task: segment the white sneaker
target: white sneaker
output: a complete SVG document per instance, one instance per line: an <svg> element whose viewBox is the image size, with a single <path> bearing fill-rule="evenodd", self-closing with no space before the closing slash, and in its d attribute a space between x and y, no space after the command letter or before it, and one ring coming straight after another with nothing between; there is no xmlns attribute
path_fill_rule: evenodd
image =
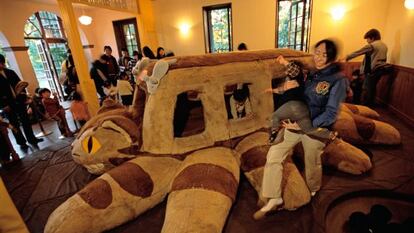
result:
<svg viewBox="0 0 414 233"><path fill-rule="evenodd" d="M65 138L65 136L63 135L62 135L57 138L61 140Z"/></svg>
<svg viewBox="0 0 414 233"><path fill-rule="evenodd" d="M266 204L265 206L264 206L259 210L254 213L253 217L255 220L259 220L265 217L267 213L273 210L276 210L278 206L282 204L283 203L283 199L281 198L273 198L275 199L270 199Z"/></svg>

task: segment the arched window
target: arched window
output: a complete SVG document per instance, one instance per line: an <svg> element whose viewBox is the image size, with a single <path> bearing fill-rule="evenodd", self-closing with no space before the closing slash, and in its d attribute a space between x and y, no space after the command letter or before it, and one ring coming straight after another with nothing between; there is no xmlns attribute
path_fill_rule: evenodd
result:
<svg viewBox="0 0 414 233"><path fill-rule="evenodd" d="M60 98L65 96L63 89L59 82L59 76L62 71L62 64L65 60L67 56L67 40L63 28L61 19L56 14L44 11L39 11L30 16L25 25L24 30L25 43L29 48L28 53L38 81L39 83L39 87L48 88L53 92L57 92Z"/></svg>

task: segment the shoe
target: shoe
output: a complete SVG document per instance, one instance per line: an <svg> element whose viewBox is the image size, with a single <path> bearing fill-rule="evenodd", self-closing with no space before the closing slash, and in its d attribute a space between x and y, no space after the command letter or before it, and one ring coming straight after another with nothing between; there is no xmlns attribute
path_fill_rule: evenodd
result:
<svg viewBox="0 0 414 233"><path fill-rule="evenodd" d="M282 204L283 203L283 199L281 198L278 198L274 199L269 199L268 203L259 210L254 213L253 217L255 220L259 220L263 218L267 215L267 213L277 210Z"/></svg>
<svg viewBox="0 0 414 233"><path fill-rule="evenodd" d="M277 136L277 131L276 130L272 130L269 137L268 141L269 143L273 143Z"/></svg>
<svg viewBox="0 0 414 233"><path fill-rule="evenodd" d="M22 144L21 146L20 144L20 149L24 150L28 150L29 146L26 144Z"/></svg>
<svg viewBox="0 0 414 233"><path fill-rule="evenodd" d="M32 141L29 141L29 143L33 145L37 145L39 142L43 142L45 140L40 138L36 138Z"/></svg>
<svg viewBox="0 0 414 233"><path fill-rule="evenodd" d="M62 139L60 140L67 138L63 135L62 135L58 137L58 139Z"/></svg>

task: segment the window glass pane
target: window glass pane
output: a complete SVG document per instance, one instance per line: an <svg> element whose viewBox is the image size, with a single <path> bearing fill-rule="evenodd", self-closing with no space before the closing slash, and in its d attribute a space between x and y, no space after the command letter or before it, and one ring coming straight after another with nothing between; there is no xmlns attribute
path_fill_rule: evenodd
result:
<svg viewBox="0 0 414 233"><path fill-rule="evenodd" d="M134 24L125 24L124 26L123 24L123 29L125 37L126 46L128 51L131 56L133 52L133 51L138 49L136 48L138 48L136 35L135 28Z"/></svg>
<svg viewBox="0 0 414 233"><path fill-rule="evenodd" d="M42 37L40 25L35 15L33 15L29 17L29 18L26 22L24 29L24 33L25 37L39 38Z"/></svg>
<svg viewBox="0 0 414 233"><path fill-rule="evenodd" d="M289 42L289 38L290 18L290 12L291 2L289 1L279 1L278 8L279 21L278 30L278 47L280 48L284 48L288 47Z"/></svg>
<svg viewBox="0 0 414 233"><path fill-rule="evenodd" d="M64 43L49 43L50 53L52 56L53 62L56 68L58 74L62 73L61 72L61 65L63 62L67 57L67 53L66 44Z"/></svg>
<svg viewBox="0 0 414 233"><path fill-rule="evenodd" d="M209 24L210 40L210 51L213 53L217 53L226 52L231 50L231 27L230 23L231 21L230 8L226 8L214 9L207 12L209 16L208 17L210 20Z"/></svg>
<svg viewBox="0 0 414 233"><path fill-rule="evenodd" d="M307 36L309 28L309 20L310 4L310 0L278 0L278 12L277 39L278 37L277 46L280 48L288 47L294 49L301 49L303 46L303 50L307 51L308 38ZM304 13L304 7L306 8Z"/></svg>
<svg viewBox="0 0 414 233"><path fill-rule="evenodd" d="M44 12L42 11L38 13L41 21L47 38L63 38L60 27L58 18L56 17L58 16L49 12Z"/></svg>

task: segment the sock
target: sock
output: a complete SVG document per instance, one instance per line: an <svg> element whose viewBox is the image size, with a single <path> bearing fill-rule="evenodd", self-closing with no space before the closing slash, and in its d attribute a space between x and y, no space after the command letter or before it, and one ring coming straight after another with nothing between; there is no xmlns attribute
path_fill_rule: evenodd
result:
<svg viewBox="0 0 414 233"><path fill-rule="evenodd" d="M273 209L277 206L283 203L283 199L281 198L273 198L269 200L265 206L261 208L261 211L266 212L267 212Z"/></svg>

